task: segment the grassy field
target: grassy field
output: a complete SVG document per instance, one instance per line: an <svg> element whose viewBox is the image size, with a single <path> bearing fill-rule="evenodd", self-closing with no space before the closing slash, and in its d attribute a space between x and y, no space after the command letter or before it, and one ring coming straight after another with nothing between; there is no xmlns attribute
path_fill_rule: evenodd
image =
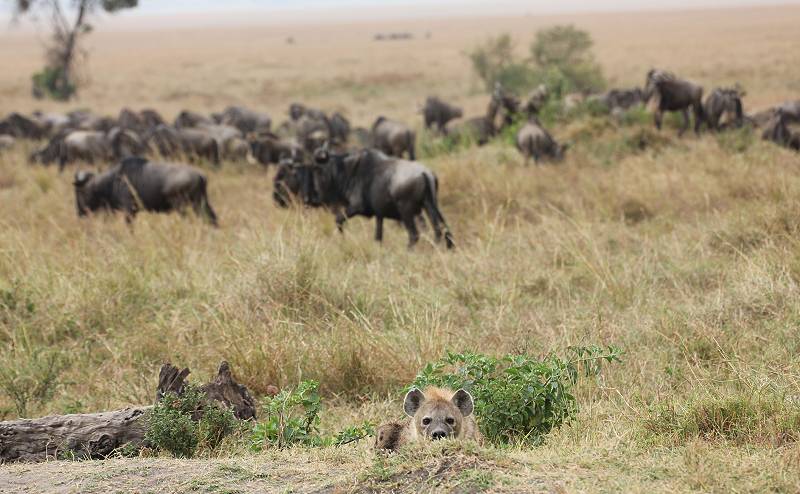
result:
<svg viewBox="0 0 800 494"><path fill-rule="evenodd" d="M0 467L0 491L57 492L158 491L177 492L414 492L428 490L523 492L797 492L800 488L800 156L743 134L678 138L670 128L659 135L644 123L623 127L589 117L553 129L556 136L574 143L562 166L527 167L506 141L425 159L442 180L440 203L459 245L453 254L433 245L429 235L410 253L401 227L388 227L383 247L372 242L372 223L354 219L341 237L327 212L277 209L271 200L271 174L251 165L226 163L220 171L209 170L211 200L222 221L217 231L192 217L141 215L131 231L119 215L77 219L69 174L26 164L33 142L0 156L0 373L0 419L14 419L22 413L7 389L48 380L54 385L26 401L23 415L95 411L151 402L161 362L191 367L193 382L206 382L222 359L229 360L238 379L260 396L269 385L292 386L302 379L318 379L324 394L323 430L331 431L366 420L381 422L401 415L400 390L423 366L449 350L541 354L574 345L617 345L625 351L624 361L576 388L581 412L538 448L479 448L446 444L385 458L371 453L368 441L346 447L248 454L233 445L211 458L182 461L163 458ZM490 34L513 32L523 52L537 28L569 21L593 33L598 57L613 85L641 84L651 65L672 69L710 87L741 82L748 91L746 106L752 111L800 94L800 8L783 7L749 10L584 16L438 20L372 25L335 25L103 32L91 36L91 83L75 106L116 114L122 106L156 108L170 117L183 107L208 112L236 102L267 110L281 120L291 100L345 112L356 124L367 125L380 113L421 125L416 107L431 92L463 104L471 115L483 111L486 101L463 53ZM0 33L0 112L68 108L29 99L28 78L40 63L39 46L29 35ZM372 43L374 31L407 29L433 37L402 43Z"/></svg>

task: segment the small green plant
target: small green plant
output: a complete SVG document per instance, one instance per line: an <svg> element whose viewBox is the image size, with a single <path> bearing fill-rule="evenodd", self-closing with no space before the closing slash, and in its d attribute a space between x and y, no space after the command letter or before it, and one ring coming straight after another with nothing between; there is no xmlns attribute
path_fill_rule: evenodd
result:
<svg viewBox="0 0 800 494"><path fill-rule="evenodd" d="M46 97L59 101L67 101L73 97L77 91L77 87L73 81L69 81L65 84L62 84L63 78L63 68L48 66L32 76L32 84L34 96L40 99Z"/></svg>
<svg viewBox="0 0 800 494"><path fill-rule="evenodd" d="M727 152L733 154L743 153L749 149L757 139L751 126L747 125L739 128L732 129L721 132L717 135L717 141L720 147Z"/></svg>
<svg viewBox="0 0 800 494"><path fill-rule="evenodd" d="M187 386L182 395L169 394L159 401L148 414L145 439L153 448L169 452L174 456L180 458L190 458L194 456L198 448L212 450L217 447L223 438L235 429L237 422L231 409L215 404L204 403L204 393L195 387Z"/></svg>
<svg viewBox="0 0 800 494"><path fill-rule="evenodd" d="M265 421L256 425L253 429L251 445L256 452L270 447L283 448L299 445L317 447L340 446L355 442L374 435L374 424L367 422L346 428L332 437L325 437L320 434L319 425L322 406L319 391L319 383L315 381L303 381L294 389L285 389L274 397L267 399L263 406Z"/></svg>
<svg viewBox="0 0 800 494"><path fill-rule="evenodd" d="M603 362L620 362L621 350L611 346L607 348L591 347L569 347L567 358L551 354L540 359L525 355L508 355L500 359L476 353L450 353L440 361L426 365L411 386L421 389L430 386L447 387L453 389L463 388L471 392L475 400L475 411L482 433L491 441L497 443L521 442L531 444L539 444L547 433L570 419L579 410L572 390L580 375L597 376Z"/></svg>
<svg viewBox="0 0 800 494"><path fill-rule="evenodd" d="M267 399L263 407L266 420L255 427L253 434L253 446L256 451L268 446L282 448L294 445L306 445L313 446L322 444L319 429L321 402L319 391L319 383L315 381L303 381L294 389L284 389L278 395Z"/></svg>

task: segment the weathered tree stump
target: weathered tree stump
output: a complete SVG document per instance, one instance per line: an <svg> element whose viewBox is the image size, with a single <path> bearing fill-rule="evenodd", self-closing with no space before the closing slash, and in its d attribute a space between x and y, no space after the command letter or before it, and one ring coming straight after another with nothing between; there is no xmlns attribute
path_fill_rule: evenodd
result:
<svg viewBox="0 0 800 494"><path fill-rule="evenodd" d="M146 424L142 419L151 406L143 406L114 411L89 414L79 414L0 422L0 463L26 461L32 462L74 457L95 459L104 458L121 448L129 445L137 448L143 446ZM228 362L222 362L215 380L199 388L205 393L208 401L221 403L233 409L235 416L242 420L256 417L256 405L247 388L233 381ZM156 401L162 399L167 393L182 394L185 388L189 369L180 370L170 364L164 364L160 370ZM202 414L201 409L195 418L199 419Z"/></svg>

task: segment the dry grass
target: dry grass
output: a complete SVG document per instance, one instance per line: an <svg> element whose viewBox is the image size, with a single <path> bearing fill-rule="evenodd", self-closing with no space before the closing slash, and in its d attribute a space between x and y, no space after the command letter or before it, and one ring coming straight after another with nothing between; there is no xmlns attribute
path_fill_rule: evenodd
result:
<svg viewBox="0 0 800 494"><path fill-rule="evenodd" d="M800 467L798 433L800 282L800 157L773 146L748 140L743 149L712 137L678 139L637 126L619 129L585 119L554 132L576 142L563 166L526 168L514 150L501 142L427 160L442 179L441 207L457 236L458 250L451 254L426 242L408 253L402 229L389 227L384 247L373 244L371 223L355 220L340 237L328 213L277 209L271 202L270 175L238 163L210 173L210 195L223 226L214 231L195 218L141 215L132 231L117 217L76 218L68 175L26 165L27 144L0 158L0 312L0 371L21 370L18 380L42 377L53 357L57 376L54 394L28 400L27 415L112 408L151 401L155 371L164 360L191 367L198 382L208 377L222 358L230 361L239 378L255 392L311 378L320 381L330 404L323 423L327 431L368 419L380 421L397 414L397 392L424 364L450 350L540 353L574 344L616 344L626 350L625 363L579 389L580 415L536 450L466 450L414 454L382 464L362 445L337 450L273 452L254 457L185 463L162 460L2 468L0 483L31 482L57 491L130 490L133 472L145 468L147 482L189 476L174 493L215 485L245 491L318 488L435 490L489 488L502 491L525 485L539 491L798 491ZM595 34L599 58L613 81L634 85L651 65L667 66L710 85L742 81L752 108L796 97L800 67L794 54L800 9L787 8L752 11L477 21L427 22L434 39L365 45L373 30L339 27L223 30L93 34L92 85L77 105L113 113L123 106L154 106L169 115L184 107L210 111L238 101L281 113L292 99L347 112L357 124L366 124L380 112L420 123L414 109L429 91L458 100L477 113L485 105L461 52L490 33L510 29L527 42L537 26L570 19ZM38 47L22 37L0 37L0 113L39 106L27 98L27 80L39 62ZM439 480L426 477L444 457L457 459ZM18 415L11 399L0 392L0 418ZM295 47L281 44L289 31L299 40ZM47 487L47 479L56 477L65 484Z"/></svg>

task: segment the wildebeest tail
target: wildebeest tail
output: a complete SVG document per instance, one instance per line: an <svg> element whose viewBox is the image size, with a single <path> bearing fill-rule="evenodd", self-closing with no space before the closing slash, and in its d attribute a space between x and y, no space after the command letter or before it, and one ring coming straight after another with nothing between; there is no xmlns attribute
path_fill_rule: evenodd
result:
<svg viewBox="0 0 800 494"><path fill-rule="evenodd" d="M437 194L438 188L438 179L426 173L424 176L425 177L426 189L425 193L428 204L428 210L432 212L435 217L430 219L434 224L440 222L444 228L444 236L447 248L452 250L455 246L454 239L447 223L438 206Z"/></svg>
<svg viewBox="0 0 800 494"><path fill-rule="evenodd" d="M415 149L415 135L413 131L406 131L406 143L409 154L410 160L414 161L416 160Z"/></svg>
<svg viewBox="0 0 800 494"><path fill-rule="evenodd" d="M209 221L214 227L218 227L218 218L208 199L207 186L207 178L201 174L200 178L199 193L200 208L202 213L206 215Z"/></svg>

